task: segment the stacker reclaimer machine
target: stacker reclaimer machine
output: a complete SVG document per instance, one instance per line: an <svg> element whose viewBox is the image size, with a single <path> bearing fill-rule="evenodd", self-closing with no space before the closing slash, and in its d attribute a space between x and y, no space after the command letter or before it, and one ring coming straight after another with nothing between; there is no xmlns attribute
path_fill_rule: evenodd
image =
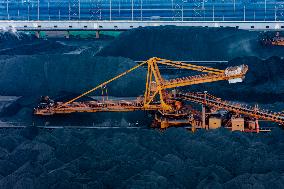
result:
<svg viewBox="0 0 284 189"><path fill-rule="evenodd" d="M213 129L221 127L225 127L233 131L255 132L268 131L259 127L258 120L272 121L280 125L284 125L284 114L281 112L273 112L260 109L257 105L253 106L248 106L243 104L226 101L216 97L206 92L184 92L176 89L179 87L226 80L230 83L242 82L248 70L248 65L242 65L229 67L224 70L203 66L168 60L154 57L137 65L88 91L66 102L55 102L46 97L42 100L39 106L34 109L34 114L41 116L48 116L56 114L69 114L79 112L116 112L139 111L148 111L154 114L153 127L165 129L171 126L179 127L184 126L193 130L200 129ZM79 102L77 100L101 88L135 70L140 67L147 65L147 71L146 86L144 95L134 100L104 100L100 101L96 100ZM162 76L159 67L161 65L202 72L203 74L166 80ZM201 105L201 112L191 106L193 105Z"/></svg>

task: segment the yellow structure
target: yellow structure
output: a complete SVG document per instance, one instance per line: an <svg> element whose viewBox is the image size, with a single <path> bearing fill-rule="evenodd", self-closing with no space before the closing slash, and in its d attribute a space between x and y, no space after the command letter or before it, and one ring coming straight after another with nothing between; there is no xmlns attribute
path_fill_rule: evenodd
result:
<svg viewBox="0 0 284 189"><path fill-rule="evenodd" d="M221 120L210 118L209 125L205 127L206 113L206 108L222 109L242 115L257 119L262 119L275 122L284 125L284 117L281 112L277 113L269 113L256 108L242 106L241 104L233 104L227 101L224 101L207 93L180 93L172 92L172 89L180 87L212 82L226 80L230 83L242 82L243 79L248 70L248 66L244 65L229 67L223 70L180 62L163 59L154 57L137 65L126 71L104 82L92 89L66 102L50 102L49 100L35 108L34 115L43 115L66 114L78 112L121 112L141 110L146 111L153 111L160 114L160 118L156 120L162 128L166 128L170 126L176 126L191 125L195 128L217 128L221 126ZM102 88L114 81L122 77L144 65L147 65L147 74L144 97L140 97L135 100L116 100L94 101L74 102L82 97L87 95L94 91ZM167 80L162 77L159 67L159 65L169 66L181 69L194 70L192 71L203 72L203 74L172 79ZM243 118L236 118L231 120L232 130L237 130L244 131L244 122ZM185 101L201 104L203 108L201 115L184 104Z"/></svg>
<svg viewBox="0 0 284 189"><path fill-rule="evenodd" d="M209 129L216 129L221 127L221 122L222 122L221 118L211 117L209 119Z"/></svg>
<svg viewBox="0 0 284 189"><path fill-rule="evenodd" d="M173 95L166 89L171 89L179 87L192 85L211 82L226 80L233 81L237 79L243 79L245 75L249 68L245 65L230 67L225 70L221 70L204 66L200 66L167 60L154 57L136 66L101 84L90 90L64 103L58 103L58 106L49 107L46 115L57 113L68 113L79 112L75 110L79 108L70 108L70 104L84 96L88 95L92 92L105 86L115 80L120 78L125 75L146 64L148 65L147 75L146 82L146 87L142 107L140 101L136 107L137 102L128 102L133 105L127 108L122 107L118 104L117 106L106 104L109 111L134 111L139 109L142 110L153 110L174 111L177 107L174 106L178 104L177 102L171 99ZM205 72L206 74L185 77L168 80L162 78L158 65L163 65L170 66L182 69L186 69L201 72ZM80 113L81 112L94 112L101 111L98 109L92 109L80 107ZM40 115L45 115L45 112L39 110L34 113ZM111 102L111 104L116 104L115 102Z"/></svg>
<svg viewBox="0 0 284 189"><path fill-rule="evenodd" d="M244 118L231 118L232 130L233 131L244 131L244 127L245 129L244 125L245 121L244 123Z"/></svg>
<svg viewBox="0 0 284 189"><path fill-rule="evenodd" d="M257 124L256 121L248 121L248 128L252 130L255 130L257 128Z"/></svg>

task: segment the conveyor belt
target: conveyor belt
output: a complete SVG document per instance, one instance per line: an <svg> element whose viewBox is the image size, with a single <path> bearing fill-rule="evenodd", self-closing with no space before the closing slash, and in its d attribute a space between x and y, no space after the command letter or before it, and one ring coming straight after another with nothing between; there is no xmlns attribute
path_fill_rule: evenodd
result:
<svg viewBox="0 0 284 189"><path fill-rule="evenodd" d="M178 93L177 96L178 97L184 100L186 100L200 104L203 104L207 106L212 107L219 109L222 109L249 116L257 119L271 121L284 125L284 116L282 112L276 112L272 113L258 108L256 107L248 106L241 104L234 103L227 101L222 100L219 98L215 97L212 95L205 93L194 93L190 92L192 93Z"/></svg>

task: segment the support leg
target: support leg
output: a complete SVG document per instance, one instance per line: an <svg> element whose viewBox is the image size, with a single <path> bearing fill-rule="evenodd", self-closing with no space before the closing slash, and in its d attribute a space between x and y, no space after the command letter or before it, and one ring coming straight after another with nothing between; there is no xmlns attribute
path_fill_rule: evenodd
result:
<svg viewBox="0 0 284 189"><path fill-rule="evenodd" d="M70 34L69 31L66 31L65 38L68 39L70 38Z"/></svg>
<svg viewBox="0 0 284 189"><path fill-rule="evenodd" d="M255 121L256 127L256 132L259 133L260 131L259 124L258 120Z"/></svg>
<svg viewBox="0 0 284 189"><path fill-rule="evenodd" d="M205 120L206 122L205 118L206 114L205 109L205 105L202 105L202 128L207 129L206 126Z"/></svg>
<svg viewBox="0 0 284 189"><path fill-rule="evenodd" d="M101 31L96 31L96 39L99 39L100 38L100 34L98 33Z"/></svg>
<svg viewBox="0 0 284 189"><path fill-rule="evenodd" d="M35 37L39 39L40 37L40 31L35 31Z"/></svg>

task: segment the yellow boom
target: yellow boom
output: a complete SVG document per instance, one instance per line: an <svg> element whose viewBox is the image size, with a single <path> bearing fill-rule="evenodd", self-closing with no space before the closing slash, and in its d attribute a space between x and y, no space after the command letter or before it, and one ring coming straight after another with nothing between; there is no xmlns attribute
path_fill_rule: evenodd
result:
<svg viewBox="0 0 284 189"><path fill-rule="evenodd" d="M189 64L181 62L177 62L158 58L154 57L137 65L130 69L104 82L92 89L64 103L56 108L64 107L73 102L108 84L125 75L146 64L148 65L145 94L144 93L143 109L154 109L158 106L163 110L171 110L172 108L167 102L166 89L192 85L217 81L224 80L242 79L248 70L247 66L243 65L239 72L235 71L230 73L227 71L231 69L234 71L239 67L232 68L227 68L226 70L222 70L208 67ZM186 69L200 72L204 72L208 74L199 75L181 78L177 78L172 80L164 80L161 75L159 68L159 64L170 66L182 69ZM159 95L159 106L157 103L153 104L154 100L157 95Z"/></svg>

